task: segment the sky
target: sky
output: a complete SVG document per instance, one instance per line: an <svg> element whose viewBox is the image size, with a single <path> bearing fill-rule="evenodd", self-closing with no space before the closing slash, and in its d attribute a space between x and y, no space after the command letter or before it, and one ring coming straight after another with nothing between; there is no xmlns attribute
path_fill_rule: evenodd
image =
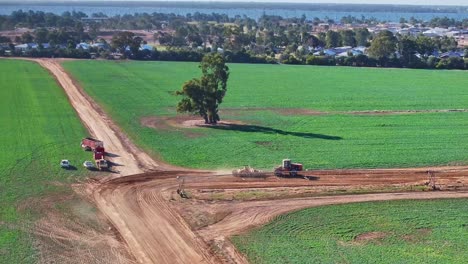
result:
<svg viewBox="0 0 468 264"><path fill-rule="evenodd" d="M201 2L199 1L208 2L272 2L279 2L314 3L336 3L340 4L344 3L361 4L390 4L421 5L451 5L468 6L468 0L175 0L176 1ZM80 2L77 0L55 0L57 2ZM170 2L175 1L173 0L169 1L167 0L156 0L157 1ZM10 0L0 0L0 2L13 2ZM43 1L54 2L54 0L37 0L43 2ZM132 1L130 0L109 0L112 1ZM155 0L137 0L140 1L155 1ZM86 0L89 1L104 1L102 0Z"/></svg>

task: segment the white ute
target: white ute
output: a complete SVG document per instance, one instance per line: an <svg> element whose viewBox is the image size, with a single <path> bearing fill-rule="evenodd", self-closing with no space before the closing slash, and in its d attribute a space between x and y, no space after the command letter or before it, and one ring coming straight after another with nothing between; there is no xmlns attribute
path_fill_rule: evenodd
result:
<svg viewBox="0 0 468 264"><path fill-rule="evenodd" d="M91 169L95 168L95 167L93 163L94 162L89 161L85 161L83 164L83 166L87 169Z"/></svg>
<svg viewBox="0 0 468 264"><path fill-rule="evenodd" d="M65 160L61 160L60 165L62 168L70 168L70 164L69 160L63 159Z"/></svg>

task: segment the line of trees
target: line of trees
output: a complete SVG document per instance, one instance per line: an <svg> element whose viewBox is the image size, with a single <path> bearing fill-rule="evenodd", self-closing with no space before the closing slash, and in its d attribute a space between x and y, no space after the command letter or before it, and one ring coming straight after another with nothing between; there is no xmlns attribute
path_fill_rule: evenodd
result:
<svg viewBox="0 0 468 264"><path fill-rule="evenodd" d="M356 28L351 30L329 31L312 34L312 30L321 20L307 21L305 16L287 19L277 16L263 15L258 21L245 17L230 18L225 15L212 14L208 15L197 13L185 16L179 16L172 14L138 14L113 17L100 23L82 21L86 14L79 12L68 12L60 16L49 13L16 11L9 16L0 16L8 21L16 21L22 25L43 25L30 32L26 32L12 40L6 37L0 36L0 43L9 46L15 56L89 58L96 56L110 59L111 52L120 52L124 58L154 60L200 61L204 54L214 51L224 52L227 62L303 64L425 68L459 68L466 67L466 62L459 58L441 59L433 58L434 52L443 52L455 50L457 46L455 39L447 37L431 38L423 36L394 35L391 31L383 31L375 35L371 34L366 28ZM145 27L158 28L152 39L166 46L166 50L142 50L141 45L147 44L143 38L127 31L116 32L110 42L98 38L101 28L105 25L118 28L128 26L135 28ZM369 56L360 55L337 58L310 55L310 49L339 47L340 46L367 46ZM27 51L15 50L13 43L33 43L39 44L38 48ZM103 44L85 49L77 49L77 44L84 41ZM206 22L211 19L233 22L229 24ZM61 27L46 27L46 25L61 25ZM0 49L0 55L5 54L5 49ZM96 18L105 14L94 14ZM44 42L48 44L48 48L43 47Z"/></svg>
<svg viewBox="0 0 468 264"><path fill-rule="evenodd" d="M457 69L464 70L468 69L468 60L462 58L452 57L444 59L433 57L423 58L419 58L412 63L411 67L405 66L400 58L393 57L389 58L382 58L378 59L362 55L358 55L354 56L333 58L334 57L322 56L308 55L305 60L305 62L291 60L286 63L291 64L302 64L311 65L334 66L343 66L366 67L390 67L399 68L404 67L422 69Z"/></svg>

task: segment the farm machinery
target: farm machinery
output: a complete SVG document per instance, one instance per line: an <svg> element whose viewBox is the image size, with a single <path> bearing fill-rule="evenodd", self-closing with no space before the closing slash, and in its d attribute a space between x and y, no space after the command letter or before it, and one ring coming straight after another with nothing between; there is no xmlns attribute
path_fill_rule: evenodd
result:
<svg viewBox="0 0 468 264"><path fill-rule="evenodd" d="M298 172L303 171L303 165L300 163L292 163L290 159L283 159L282 161L282 165L278 167L275 168L274 171L275 176L282 177L294 177L298 176Z"/></svg>
<svg viewBox="0 0 468 264"><path fill-rule="evenodd" d="M284 159L281 166L274 168L273 172L275 176L282 177L294 177L299 176L297 173L303 171L303 165L299 163L292 163L290 159ZM242 177L251 177L249 178L262 177L264 178L270 173L259 170L253 168L246 164L243 168L231 171L233 176Z"/></svg>
<svg viewBox="0 0 468 264"><path fill-rule="evenodd" d="M89 137L87 138L82 139L81 143L81 147L86 151L93 151L93 156L96 166L97 169L101 170L105 170L109 168L109 164L105 158L105 151L104 144L102 141L92 138Z"/></svg>
<svg viewBox="0 0 468 264"><path fill-rule="evenodd" d="M248 165L246 165L241 169L233 170L232 173L233 176L240 177L250 177L254 178L259 177L266 177L266 173L264 171L258 170L253 168Z"/></svg>

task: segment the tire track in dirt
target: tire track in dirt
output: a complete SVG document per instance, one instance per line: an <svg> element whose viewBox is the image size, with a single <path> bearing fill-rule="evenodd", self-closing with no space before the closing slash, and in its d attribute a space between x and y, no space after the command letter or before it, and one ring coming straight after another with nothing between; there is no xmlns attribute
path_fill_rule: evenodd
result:
<svg viewBox="0 0 468 264"><path fill-rule="evenodd" d="M173 263L183 263L188 261L192 263L199 263L200 259L185 253L184 247L198 248L206 254L206 259L211 262L234 263L247 263L246 259L229 241L230 236L244 232L252 228L263 225L279 215L304 208L327 205L358 202L409 199L468 198L468 192L464 191L452 192L420 192L338 195L318 197L296 198L254 201L214 201L198 200L178 201L176 190L178 186L177 175L185 178L185 188L191 190L229 189L258 188L278 188L286 183L289 187L298 186L373 186L377 183L388 186L395 184L422 184L427 178L426 171L432 169L438 171L439 183L450 184L462 181L465 187L467 182L468 167L433 167L426 168L359 170L315 171L309 172L315 175L321 175L320 179L312 181L301 179L279 179L272 177L265 179L243 179L226 175L218 175L206 173L188 173L184 171L162 172L153 172L110 180L103 191L111 193L113 203L125 208L126 224L133 225L132 230L137 230L142 244L148 241L157 241L150 236L156 236L160 238L147 255L157 256L161 247L165 248L164 242L168 239L176 240L177 249L173 248L167 249L166 255L181 254ZM229 211L226 217L217 222L192 232L186 223L187 210L203 212L207 210L211 212ZM146 234L143 225L156 223L178 226L177 233L165 232ZM172 215L169 221L160 217L160 211ZM216 258L212 257L210 252L217 252ZM184 215L185 220L181 219L180 215Z"/></svg>
<svg viewBox="0 0 468 264"><path fill-rule="evenodd" d="M129 237L128 244L139 263L215 263L204 242L198 237L193 232L181 217L169 207L167 200L162 195L166 188L171 188L176 185L175 178L158 179L156 174L153 180L132 182L132 178L136 178L140 175L124 177L130 182L120 182L116 184L108 182L95 194L98 200L105 199L105 207L100 205L100 209L106 211L114 219L119 221L116 225L125 227L119 229L124 237ZM148 183L157 183L149 188L143 186Z"/></svg>
<svg viewBox="0 0 468 264"><path fill-rule="evenodd" d="M244 232L252 228L260 226L270 221L275 217L286 213L306 208L330 205L351 203L396 200L409 200L453 198L468 198L468 191L462 191L458 192L416 192L394 193L363 194L351 195L342 195L302 198L298 198L279 200L253 201L234 204L230 208L233 212L228 216L219 222L215 224L199 230L200 235L209 240L214 239L220 236L227 237ZM220 203L221 207L224 204Z"/></svg>

